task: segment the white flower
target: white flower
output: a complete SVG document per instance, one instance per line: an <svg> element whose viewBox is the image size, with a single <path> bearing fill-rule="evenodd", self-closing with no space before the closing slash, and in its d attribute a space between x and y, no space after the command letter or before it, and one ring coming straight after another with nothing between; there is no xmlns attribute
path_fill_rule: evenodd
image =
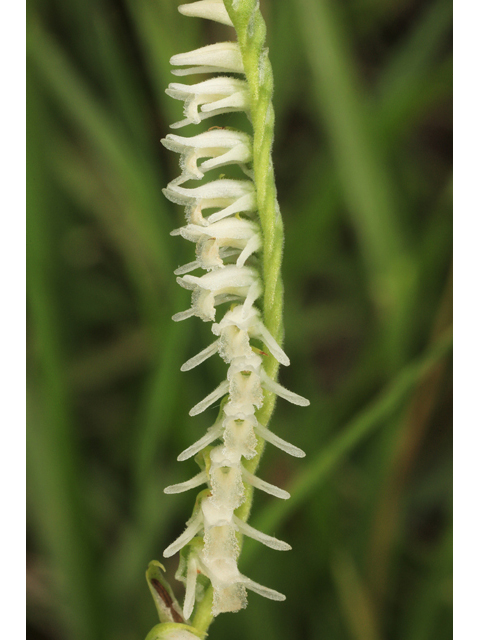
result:
<svg viewBox="0 0 480 640"><path fill-rule="evenodd" d="M177 83L171 83L166 91L168 95L176 99L185 100L184 111L186 119L173 124L170 128L180 128L189 124L198 124L203 120L209 117L225 113L249 110L249 95L246 81L227 76L218 76L197 84L189 85Z"/></svg>
<svg viewBox="0 0 480 640"><path fill-rule="evenodd" d="M238 305L228 311L220 322L212 326L212 332L216 335L222 336L227 332L229 327L233 327L248 334L249 338L256 338L262 340L279 363L288 366L290 362L289 358L276 342L261 320L260 312L254 306L247 312L244 305ZM225 353L228 353L228 346L224 345Z"/></svg>
<svg viewBox="0 0 480 640"><path fill-rule="evenodd" d="M225 7L223 0L201 0L188 4L180 5L178 9L180 13L186 16L198 17L212 20L230 26L234 26Z"/></svg>
<svg viewBox="0 0 480 640"><path fill-rule="evenodd" d="M246 606L246 598L245 587L273 600L284 600L285 596L251 580L238 571L237 560L239 549L236 537L236 531L255 539L272 548L279 550L290 550L290 545L258 531L248 525L235 516L232 509L216 505L213 496L203 496L187 529L164 553L165 557L170 557L172 547L176 547L191 535L193 520L197 517L202 520L203 536L203 543L198 539L193 540L188 554L182 555L177 577L186 584L186 594L184 606L184 615L188 619L192 613L195 596L197 575L200 571L209 578L214 588L213 614L217 615L222 612L238 610Z"/></svg>
<svg viewBox="0 0 480 640"><path fill-rule="evenodd" d="M182 154L180 162L182 173L180 177L174 180L174 184L180 184L191 179L202 179L206 171L235 163L239 164L243 171L249 175L246 165L252 161L252 143L251 136L239 131L224 129L212 129L208 131L189 138L183 137L173 134L168 134L161 142L168 149ZM203 162L198 167L197 160L203 158L212 158Z"/></svg>
<svg viewBox="0 0 480 640"><path fill-rule="evenodd" d="M169 494L180 493L208 482L211 492L211 504L223 513L237 509L245 501L244 482L258 489L285 500L290 497L289 493L257 477L246 470L241 463L241 453L235 449L229 448L225 442L225 446L219 445L211 450L209 457L210 466L208 473L204 470L190 480L165 488L164 493ZM218 517L216 522L218 524Z"/></svg>
<svg viewBox="0 0 480 640"><path fill-rule="evenodd" d="M223 438L225 445L240 451L242 456L248 459L256 456L256 442L255 433L276 447L295 457L305 457L305 452L282 439L259 423L255 416L239 414L235 416L227 416L217 422L206 431L208 432L196 442L183 451L177 458L178 461L184 461L190 458L219 438ZM248 451L248 455L242 452L244 450ZM255 432L252 435L252 427Z"/></svg>
<svg viewBox="0 0 480 640"><path fill-rule="evenodd" d="M228 392L231 400L224 407L225 415L235 417L239 414L249 415L254 413L256 408L260 408L263 403L263 393L260 389L264 388L298 406L306 406L310 404L307 399L289 390L272 380L266 373L262 367L257 371L245 363L232 362L225 380L212 392L190 410L189 415L194 416L200 414L221 398Z"/></svg>
<svg viewBox="0 0 480 640"><path fill-rule="evenodd" d="M256 209L256 194L253 182L249 180L244 181L228 179L219 179L194 188L183 188L171 182L163 192L166 197L177 204L188 205L187 217L191 223L206 226L227 217L240 213L253 213ZM221 209L207 218L203 218L203 210L212 208Z"/></svg>
<svg viewBox="0 0 480 640"><path fill-rule="evenodd" d="M195 65L185 69L176 69L172 70L173 75L182 76L199 73L222 72L244 73L243 62L238 43L232 42L223 42L210 45L189 52L173 55L169 62L175 66L180 66Z"/></svg>
<svg viewBox="0 0 480 640"><path fill-rule="evenodd" d="M237 611L246 606L245 582L246 578L240 574L236 566L236 553L234 548L231 557L225 558L225 551L236 544L235 531L230 525L223 527L216 527L215 535L210 537L210 552L204 553L204 544L196 538L188 554L182 554L176 577L186 584L186 594L183 612L186 618L190 617L193 609L195 594L198 588L196 581L199 573L203 573L211 580L214 590L213 615L228 611ZM210 562L212 551L216 551L219 546L220 557Z"/></svg>
<svg viewBox="0 0 480 640"><path fill-rule="evenodd" d="M249 308L262 293L262 285L256 270L245 266L240 268L233 265L228 265L221 269L209 272L200 277L189 275L177 278L177 282L184 288L192 290L192 305L190 309L172 317L176 322L195 315L199 317L204 321L213 321L215 317L215 306L224 302L234 301L245 299L244 306Z"/></svg>
<svg viewBox="0 0 480 640"><path fill-rule="evenodd" d="M230 217L206 226L195 225L191 223L179 229L173 231L170 235L180 235L187 240L197 243L196 253L198 260L178 268L174 273L179 276L201 267L207 270L224 267L224 260L232 256L236 258L236 267L243 267L246 261L252 254L260 249L262 243L260 230L258 224L249 220L234 217Z"/></svg>

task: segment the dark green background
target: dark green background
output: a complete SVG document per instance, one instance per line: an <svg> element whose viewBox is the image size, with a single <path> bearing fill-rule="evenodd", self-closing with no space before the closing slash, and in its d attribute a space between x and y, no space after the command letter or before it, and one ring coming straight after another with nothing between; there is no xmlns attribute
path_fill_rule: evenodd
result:
<svg viewBox="0 0 480 640"><path fill-rule="evenodd" d="M250 523L293 544L292 552L279 553L247 540L239 568L251 578L287 594L286 603L273 603L251 593L247 611L222 615L211 628L209 638L277 640L448 640L451 634L451 368L448 336L451 322L451 4L443 0L262 0L275 79L276 132L274 161L286 235L284 261L286 350L293 363L279 375L283 384L312 400L307 410L280 401L270 428L308 453L301 461L268 446L258 474L293 493L288 503L258 494ZM233 36L228 28L178 15L175 0L31 0L28 4L28 427L29 505L27 583L29 640L142 640L155 621L155 611L143 576L146 567L181 531L193 505L194 493L165 497L163 487L194 475L194 462L176 463L176 456L213 422L215 409L190 419L187 411L221 381L225 366L215 358L183 375L179 366L211 341L208 326L195 318L176 325L169 318L188 306L189 294L176 285L172 270L192 259L194 246L168 233L182 222L182 210L165 200L160 190L178 174L177 155L164 150L158 142L181 115L181 104L165 96L171 55ZM244 116L220 116L203 124L246 127ZM177 564L176 556L165 563L172 583ZM180 134L193 135L203 127L187 127Z"/></svg>

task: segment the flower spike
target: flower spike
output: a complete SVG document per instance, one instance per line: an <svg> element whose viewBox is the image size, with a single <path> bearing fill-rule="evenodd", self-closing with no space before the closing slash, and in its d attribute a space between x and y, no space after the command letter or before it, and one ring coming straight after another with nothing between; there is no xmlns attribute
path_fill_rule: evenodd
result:
<svg viewBox="0 0 480 640"><path fill-rule="evenodd" d="M195 316L211 324L214 342L183 363L181 371L190 371L217 353L227 366L225 379L188 413L193 417L219 404L218 418L206 433L177 456L180 462L195 456L201 470L189 480L167 487L164 492L171 495L206 485L198 494L193 514L180 536L163 551L166 558L180 550L180 564L176 576L186 586L183 617L205 620L220 613L238 611L247 605L247 589L275 601L285 600L285 596L254 581L240 573L237 565L241 536L246 535L275 550L288 551L291 545L248 525L243 519L250 509L253 487L284 500L290 497L287 491L259 478L255 472L265 441L300 459L305 453L267 429L274 405L264 399L272 393L298 406L307 406L309 401L276 382L278 366L291 364L282 347L281 319L282 293L280 268L283 239L281 217L276 199L270 151L273 130L272 77L264 41L264 26L256 0L200 0L178 7L183 15L209 19L236 28L238 42L220 42L171 57L174 76L209 73L220 74L193 84L171 83L166 91L172 98L184 101L184 119L170 126L175 129L223 114L244 111L252 123L253 134L218 126L189 137L170 133L160 142L180 156L181 175L170 182L163 192L168 199L185 207L186 224L170 233L196 244L195 259L175 269L178 284L191 291L191 307L172 316L175 322ZM209 171L226 167L227 175L233 165L241 169L243 180L223 176L207 181ZM205 589L214 591L207 599Z"/></svg>

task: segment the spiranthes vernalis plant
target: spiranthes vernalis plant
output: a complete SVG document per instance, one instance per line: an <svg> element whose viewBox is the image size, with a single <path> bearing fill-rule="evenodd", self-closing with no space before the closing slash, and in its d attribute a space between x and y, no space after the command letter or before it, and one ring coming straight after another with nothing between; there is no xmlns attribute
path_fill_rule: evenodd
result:
<svg viewBox="0 0 480 640"><path fill-rule="evenodd" d="M166 94L184 102L184 118L171 126L176 130L225 113L244 112L251 124L251 133L217 126L189 138L169 133L162 142L169 149L180 154L181 174L163 190L169 200L185 206L187 224L172 232L196 244L196 259L176 270L178 284L192 292L191 307L174 315L173 320L184 321L194 315L211 324L215 340L182 366L183 372L192 369L217 353L228 365L226 377L211 393L189 411L193 417L220 401L219 415L207 433L178 456L179 462L195 456L201 471L189 480L166 488L165 493L177 493L205 485L197 497L193 512L183 533L163 551L166 558L180 551L180 562L176 577L186 585L183 608L179 606L157 562L151 562L146 576L162 623L153 629L148 639L202 637L214 616L224 612L235 612L247 606L246 589L276 601L286 598L280 593L257 583L239 572L237 564L243 534L276 550L289 550L290 545L247 525L254 487L285 500L290 494L255 475L265 440L293 456L304 457L304 452L275 435L268 427L277 396L304 407L310 402L276 382L279 364L289 365L289 359L280 346L283 338L282 316L283 292L280 270L283 242L283 229L276 193L271 156L274 119L272 103L273 77L265 42L265 26L257 0L201 0L178 7L182 14L216 21L235 28L238 41L218 43L171 57L174 75L218 74L194 84L170 83ZM244 174L244 179L219 178L191 187L192 181L204 180L210 170L237 165Z"/></svg>

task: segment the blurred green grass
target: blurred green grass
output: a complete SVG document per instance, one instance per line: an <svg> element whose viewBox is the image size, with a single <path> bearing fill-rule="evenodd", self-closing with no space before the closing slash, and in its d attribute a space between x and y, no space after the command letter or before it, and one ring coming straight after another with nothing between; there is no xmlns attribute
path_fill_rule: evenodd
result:
<svg viewBox="0 0 480 640"><path fill-rule="evenodd" d="M252 595L246 612L221 616L209 632L212 638L364 640L446 640L452 636L451 613L451 5L449 1L379 0L262 0L276 85L274 101L277 117L274 159L286 235L284 263L286 348L293 365L281 372L282 383L312 399L309 410L278 406L271 428L307 451L309 457L299 462L267 448L260 475L292 491L292 500L281 504L268 497L256 495L251 523L291 542L294 551L280 555L247 541L241 561L252 578L288 594L281 606ZM169 56L230 36L228 28L181 17L173 0L29 0L28 7L28 244L28 542L27 591L29 640L132 640L144 637L156 618L144 578L145 568L181 530L191 510L193 495L164 497L162 487L190 476L194 463L178 464L175 456L209 426L210 415L188 418L188 409L216 385L223 371L221 362L206 362L201 369L180 375L179 365L208 341L208 328L193 320L176 325L169 317L188 305L188 295L175 284L173 269L191 259L193 249L168 233L181 223L182 212L164 199L160 189L178 173L177 159L158 143L181 108L163 92L170 81ZM245 127L245 122L232 114L229 125ZM172 577L177 559L166 563Z"/></svg>

